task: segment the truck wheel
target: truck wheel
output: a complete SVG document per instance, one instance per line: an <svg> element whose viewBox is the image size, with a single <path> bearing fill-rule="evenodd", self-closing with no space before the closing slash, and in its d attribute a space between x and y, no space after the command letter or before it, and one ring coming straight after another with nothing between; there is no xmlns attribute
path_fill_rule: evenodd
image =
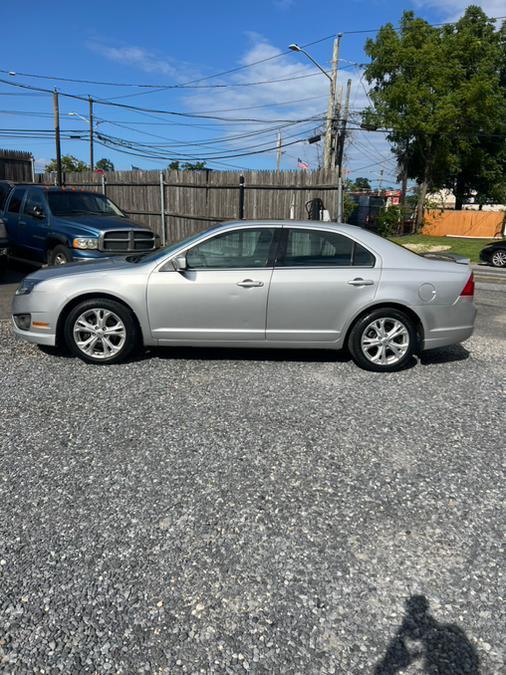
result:
<svg viewBox="0 0 506 675"><path fill-rule="evenodd" d="M122 304L107 298L100 297L83 301L71 310L66 320L64 329L65 341L72 353L88 363L101 364L109 364L123 362L139 344L139 335L136 322L131 311Z"/></svg>
<svg viewBox="0 0 506 675"><path fill-rule="evenodd" d="M48 265L61 265L66 264L72 261L72 253L66 246L62 245L58 245L49 251L48 258Z"/></svg>

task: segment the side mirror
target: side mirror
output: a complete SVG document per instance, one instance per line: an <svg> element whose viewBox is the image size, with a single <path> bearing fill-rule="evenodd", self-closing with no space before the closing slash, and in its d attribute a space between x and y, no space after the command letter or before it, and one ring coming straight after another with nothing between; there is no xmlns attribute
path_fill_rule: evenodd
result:
<svg viewBox="0 0 506 675"><path fill-rule="evenodd" d="M44 219L45 215L43 210L40 206L36 205L35 205L32 210L32 216L39 219Z"/></svg>
<svg viewBox="0 0 506 675"><path fill-rule="evenodd" d="M186 256L185 254L177 256L171 260L172 265L175 271L180 272L181 272L187 269L187 265Z"/></svg>

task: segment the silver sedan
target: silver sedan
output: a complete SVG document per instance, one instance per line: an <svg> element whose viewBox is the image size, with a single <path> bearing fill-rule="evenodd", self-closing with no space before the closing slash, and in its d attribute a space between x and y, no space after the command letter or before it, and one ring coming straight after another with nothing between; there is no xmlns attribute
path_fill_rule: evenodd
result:
<svg viewBox="0 0 506 675"><path fill-rule="evenodd" d="M46 346L64 345L87 363L108 364L124 361L140 346L195 346L348 349L357 365L373 371L394 371L405 367L419 351L461 342L472 334L476 311L473 300L474 282L468 262L425 258L361 228L331 223L284 221L243 221L224 224L152 253L42 269L25 278L16 292L12 312L14 332L23 339Z"/></svg>

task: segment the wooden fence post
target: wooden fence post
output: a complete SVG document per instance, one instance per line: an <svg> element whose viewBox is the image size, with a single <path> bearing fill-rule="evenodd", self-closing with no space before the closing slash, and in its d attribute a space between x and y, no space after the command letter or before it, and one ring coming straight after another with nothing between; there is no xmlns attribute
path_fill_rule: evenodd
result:
<svg viewBox="0 0 506 675"><path fill-rule="evenodd" d="M160 204L161 226L161 240L162 246L166 246L167 237L166 232L165 209L165 188L164 175L162 170L159 174L160 184Z"/></svg>
<svg viewBox="0 0 506 675"><path fill-rule="evenodd" d="M239 179L239 216L238 216L240 220L244 219L244 195L245 189L244 187L245 183L245 179L243 175L241 175Z"/></svg>

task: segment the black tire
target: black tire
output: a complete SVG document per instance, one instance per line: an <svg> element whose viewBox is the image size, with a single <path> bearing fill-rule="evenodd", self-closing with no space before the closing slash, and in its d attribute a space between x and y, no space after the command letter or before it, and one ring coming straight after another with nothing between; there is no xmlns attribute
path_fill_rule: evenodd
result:
<svg viewBox="0 0 506 675"><path fill-rule="evenodd" d="M360 367L366 370L378 372L392 372L404 369L413 362L413 357L418 349L418 337L414 323L405 313L397 309L385 307L372 310L357 320L350 333L348 340L348 348L355 363ZM379 327L384 319L384 331L387 335L396 326L400 324L403 328L402 332L388 342L373 345L373 340L381 341L375 325ZM362 342L362 338L372 340L367 349ZM381 360L375 361L370 359L376 358L381 359L383 352L385 361Z"/></svg>
<svg viewBox="0 0 506 675"><path fill-rule="evenodd" d="M99 297L83 301L71 310L65 321L64 330L65 342L71 352L85 362L100 365L105 365L123 362L129 357L139 344L139 334L138 327L132 312L122 304L111 299ZM114 326L122 324L124 330L120 335L116 333L110 335L106 334L107 326L100 329L104 332L100 334L83 329L77 334L83 341L95 337L95 351L100 351L98 356L87 353L78 345L74 330L76 322L83 314L89 313L87 319L91 326L94 317L98 319L100 313L114 321L119 320ZM108 356L109 344L112 344L117 351ZM107 341L105 345L104 336ZM99 331L96 325L95 330Z"/></svg>
<svg viewBox="0 0 506 675"><path fill-rule="evenodd" d="M52 266L70 263L73 259L72 254L69 248L63 245L57 245L49 251L48 256L48 264Z"/></svg>

